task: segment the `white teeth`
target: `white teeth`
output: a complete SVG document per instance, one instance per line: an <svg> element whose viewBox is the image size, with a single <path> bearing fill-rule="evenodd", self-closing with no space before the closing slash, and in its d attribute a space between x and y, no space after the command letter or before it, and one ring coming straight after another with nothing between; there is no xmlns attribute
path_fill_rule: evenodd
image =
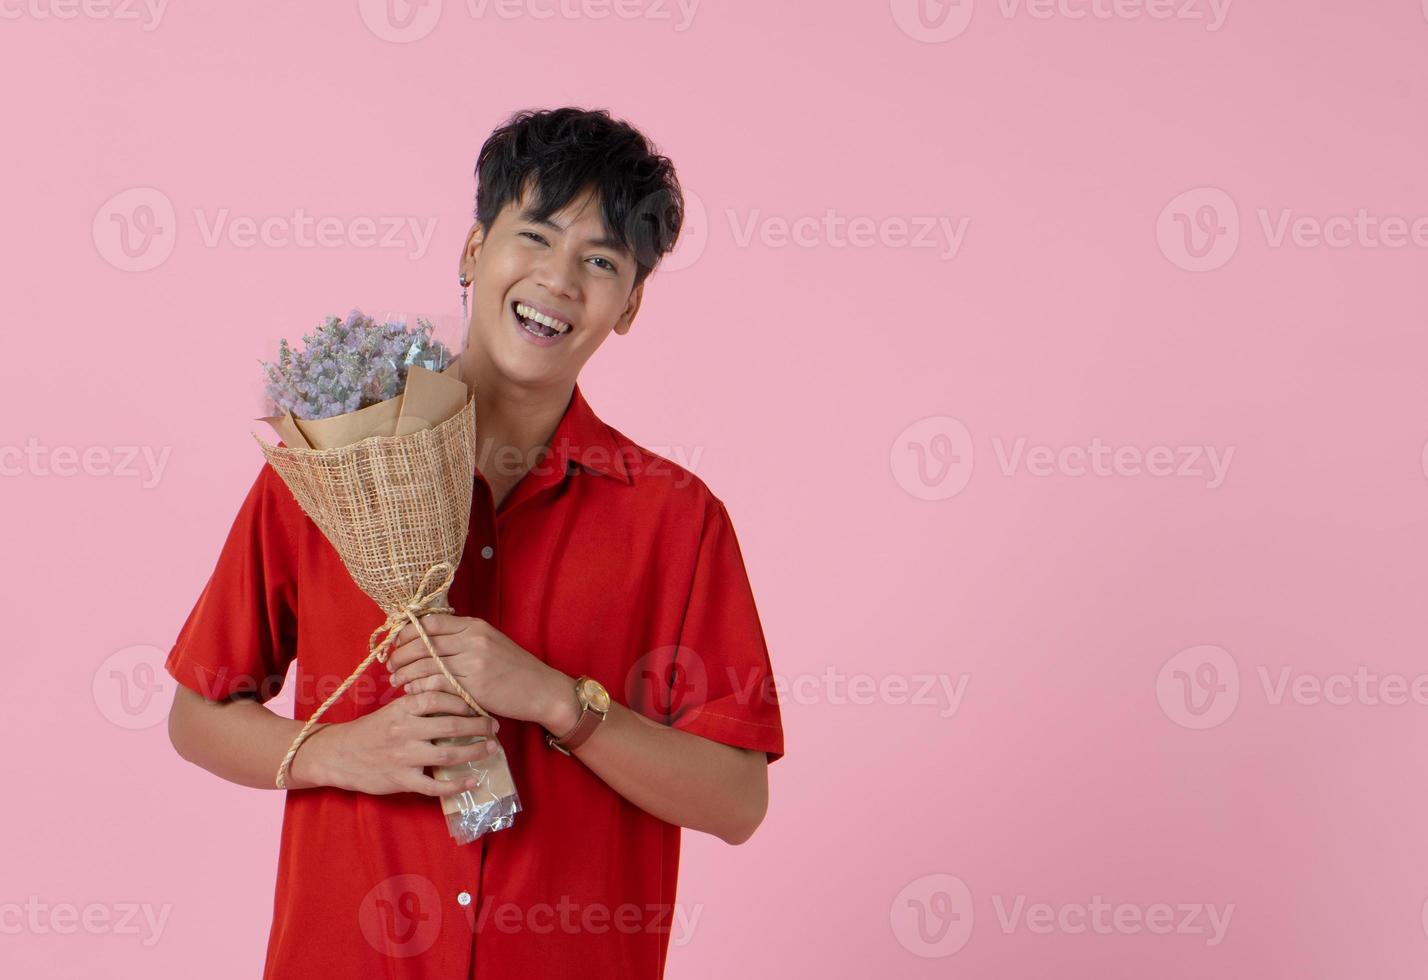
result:
<svg viewBox="0 0 1428 980"><path fill-rule="evenodd" d="M522 303L517 303L515 308L518 315L542 324L555 330L560 334L568 333L572 329L571 325L557 319L549 317Z"/></svg>

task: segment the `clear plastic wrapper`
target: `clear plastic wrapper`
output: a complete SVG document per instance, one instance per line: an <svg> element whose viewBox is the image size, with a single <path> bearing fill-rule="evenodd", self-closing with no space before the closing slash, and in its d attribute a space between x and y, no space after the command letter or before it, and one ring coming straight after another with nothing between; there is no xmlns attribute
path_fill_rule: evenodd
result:
<svg viewBox="0 0 1428 980"><path fill-rule="evenodd" d="M446 780L464 779L474 776L479 780L475 788L443 798L442 804L450 834L459 844L470 843L485 833L510 827L514 822L516 813L522 809L504 751L497 742L497 753L485 760L438 768L434 773L434 778ZM471 744L486 740L482 735L466 739L439 739L436 744Z"/></svg>

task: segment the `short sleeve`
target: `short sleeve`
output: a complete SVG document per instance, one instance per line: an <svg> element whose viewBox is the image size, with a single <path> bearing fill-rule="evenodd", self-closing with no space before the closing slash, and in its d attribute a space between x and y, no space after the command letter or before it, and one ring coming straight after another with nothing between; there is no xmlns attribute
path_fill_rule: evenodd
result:
<svg viewBox="0 0 1428 980"><path fill-rule="evenodd" d="M164 666L177 681L209 700L221 701L240 695L266 702L279 692L296 649L297 561L293 516L297 504L272 467L265 462L241 505L211 575L179 633Z"/></svg>
<svg viewBox="0 0 1428 980"><path fill-rule="evenodd" d="M701 532L688 600L670 673L670 726L726 744L767 752L769 764L784 756L780 708L766 642L739 544L724 503L711 496Z"/></svg>

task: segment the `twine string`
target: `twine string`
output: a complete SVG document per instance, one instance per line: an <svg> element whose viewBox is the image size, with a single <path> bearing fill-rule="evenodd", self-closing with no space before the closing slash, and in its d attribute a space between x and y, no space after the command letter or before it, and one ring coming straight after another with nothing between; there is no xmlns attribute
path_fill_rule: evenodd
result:
<svg viewBox="0 0 1428 980"><path fill-rule="evenodd" d="M315 727L318 720L365 671L374 660L385 663L401 629L409 622L415 627L429 654L457 694L481 717L491 717L452 675L434 648L429 636L420 622L421 617L429 614L455 612L451 606L436 604L436 600L449 589L455 573L455 564L443 561L435 564L425 573L413 597L403 604L388 611L387 619L369 636L369 654L339 687L310 717L289 748L277 771L276 784L279 789L287 789L286 778L298 749L319 728ZM430 580L439 574L442 579L433 587ZM386 636L379 642L377 637L385 632Z"/></svg>

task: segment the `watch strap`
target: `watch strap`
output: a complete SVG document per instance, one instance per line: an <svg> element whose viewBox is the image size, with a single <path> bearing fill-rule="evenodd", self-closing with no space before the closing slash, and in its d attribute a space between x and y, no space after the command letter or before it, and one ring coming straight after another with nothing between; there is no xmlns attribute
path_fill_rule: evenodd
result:
<svg viewBox="0 0 1428 980"><path fill-rule="evenodd" d="M547 744L567 755L584 743L604 719L605 715L592 706L582 692L582 684L586 678L582 677L576 680L575 690L581 705L581 713L574 727L562 736L546 735Z"/></svg>

